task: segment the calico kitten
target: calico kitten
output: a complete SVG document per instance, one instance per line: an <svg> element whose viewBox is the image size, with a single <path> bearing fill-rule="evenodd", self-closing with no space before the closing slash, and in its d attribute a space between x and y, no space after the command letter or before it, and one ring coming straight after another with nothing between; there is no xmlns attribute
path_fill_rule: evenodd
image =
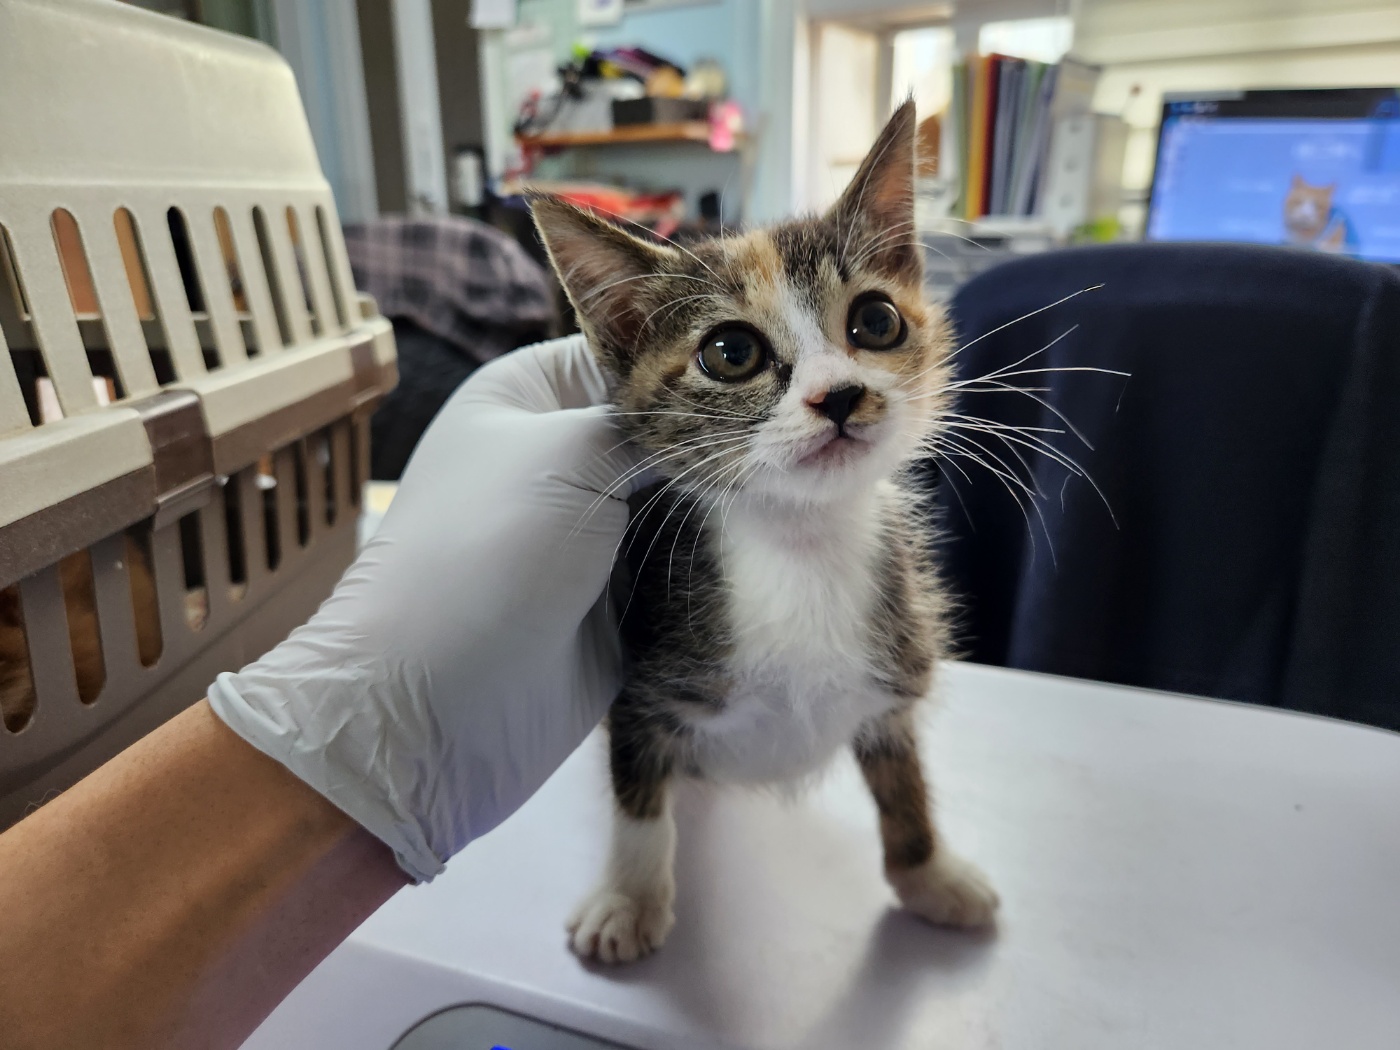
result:
<svg viewBox="0 0 1400 1050"><path fill-rule="evenodd" d="M922 300L922 258L913 227L914 108L908 102L892 117L844 195L827 214L682 248L651 244L555 199L535 200L535 218L593 351L616 381L617 420L664 482L634 516L635 536L629 539L633 594L623 596L622 632L631 660L629 677L607 716L616 813L609 861L600 886L583 902L568 926L576 953L608 962L629 961L660 947L672 925L674 828L670 784L680 776L743 783L794 782L822 767L842 747L851 745L878 807L887 878L906 907L934 923L975 927L992 921L998 898L979 872L948 849L934 827L916 741L914 707L925 696L944 641L942 596L921 544L928 531L901 476L946 412L950 336L942 314Z"/></svg>

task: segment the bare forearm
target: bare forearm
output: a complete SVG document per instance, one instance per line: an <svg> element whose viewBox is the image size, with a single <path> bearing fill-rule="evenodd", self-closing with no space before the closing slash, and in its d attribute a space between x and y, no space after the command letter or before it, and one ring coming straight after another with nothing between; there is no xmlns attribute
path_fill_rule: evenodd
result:
<svg viewBox="0 0 1400 1050"><path fill-rule="evenodd" d="M309 970L405 881L388 850L285 769L242 742L201 702L0 837L0 1031L12 1048L103 1047L236 1047Z"/></svg>

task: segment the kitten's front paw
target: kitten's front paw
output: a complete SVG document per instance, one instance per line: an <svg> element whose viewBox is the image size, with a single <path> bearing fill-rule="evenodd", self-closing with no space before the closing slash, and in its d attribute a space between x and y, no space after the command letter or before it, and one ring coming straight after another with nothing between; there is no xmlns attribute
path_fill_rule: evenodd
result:
<svg viewBox="0 0 1400 1050"><path fill-rule="evenodd" d="M929 861L918 868L887 871L887 878L906 908L934 924L969 928L987 926L993 924L999 901L998 896L983 873L969 862L945 850L941 850Z"/></svg>
<svg viewBox="0 0 1400 1050"><path fill-rule="evenodd" d="M606 887L597 890L582 902L568 924L571 948L579 957L609 963L631 962L650 953L661 946L674 923L670 893L662 893L634 896Z"/></svg>

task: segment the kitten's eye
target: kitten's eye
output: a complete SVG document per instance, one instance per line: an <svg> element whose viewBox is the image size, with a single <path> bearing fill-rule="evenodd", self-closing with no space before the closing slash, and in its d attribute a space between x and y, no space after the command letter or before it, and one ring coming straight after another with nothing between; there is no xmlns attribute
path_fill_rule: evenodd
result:
<svg viewBox="0 0 1400 1050"><path fill-rule="evenodd" d="M700 368L707 376L722 382L741 382L758 374L768 362L768 351L759 336L749 329L740 327L727 327L714 331L702 345L697 356Z"/></svg>
<svg viewBox="0 0 1400 1050"><path fill-rule="evenodd" d="M853 347L870 350L890 350L904 341L906 331L904 320L894 304L881 293L868 293L856 299L849 312L847 322L847 337Z"/></svg>

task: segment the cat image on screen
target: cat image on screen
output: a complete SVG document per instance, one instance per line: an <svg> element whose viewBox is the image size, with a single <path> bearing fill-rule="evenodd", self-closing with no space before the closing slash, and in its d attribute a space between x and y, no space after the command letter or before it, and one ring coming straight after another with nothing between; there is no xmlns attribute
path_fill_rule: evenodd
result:
<svg viewBox="0 0 1400 1050"><path fill-rule="evenodd" d="M992 923L999 898L979 870L952 850L933 820L918 739L918 716L945 648L945 599L925 548L929 528L906 473L951 413L950 329L941 311L924 300L922 255L914 226L915 119L912 101L895 112L841 198L826 214L680 247L646 240L553 197L533 201L535 220L593 351L615 382L615 418L663 481L634 499L633 530L622 545L632 578L616 599L631 670L607 717L614 817L606 870L568 923L571 948L583 958L625 963L660 947L673 925L675 825L672 815L673 784L681 777L740 784L800 784L849 747L873 795L883 844L885 877L905 907L932 923L973 928Z"/></svg>
<svg viewBox="0 0 1400 1050"><path fill-rule="evenodd" d="M1295 173L1284 201L1284 224L1287 243L1309 247L1332 253L1352 253L1355 249L1353 232L1346 216L1334 206L1337 185L1333 183L1323 186L1312 185Z"/></svg>

